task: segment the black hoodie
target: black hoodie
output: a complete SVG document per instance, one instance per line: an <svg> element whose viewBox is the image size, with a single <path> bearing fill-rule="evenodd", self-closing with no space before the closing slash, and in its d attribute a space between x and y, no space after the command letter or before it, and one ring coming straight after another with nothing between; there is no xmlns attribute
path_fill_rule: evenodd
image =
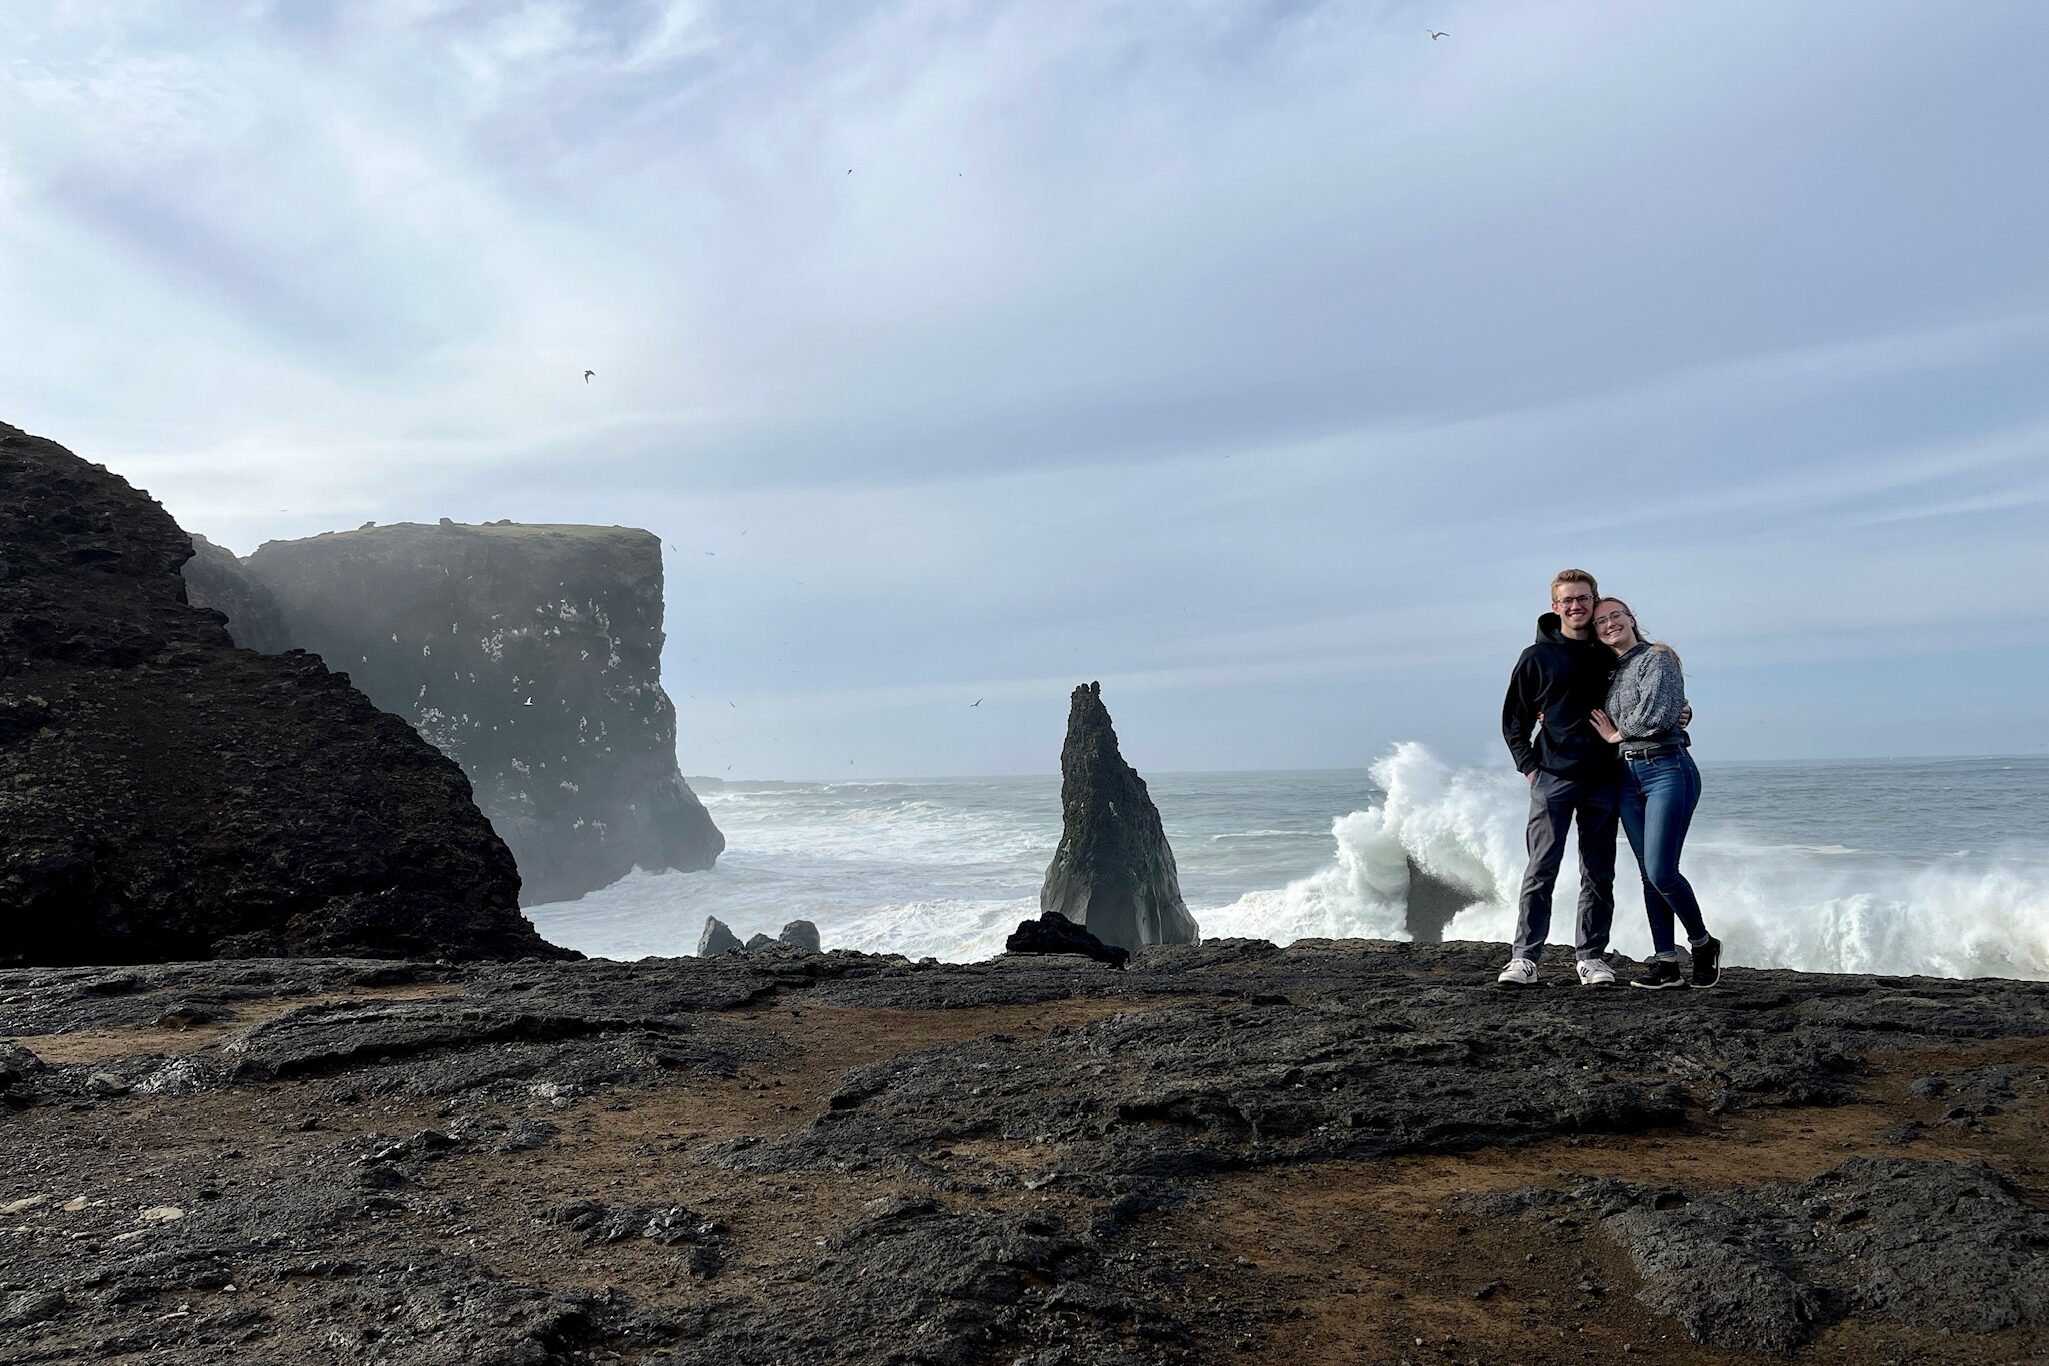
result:
<svg viewBox="0 0 2049 1366"><path fill-rule="evenodd" d="M1577 641L1563 635L1558 615L1548 612L1538 618L1536 642L1522 652L1512 673L1503 708L1503 735L1519 772L1526 774L1537 768L1580 781L1605 782L1620 778L1616 747L1603 740L1591 725L1591 711L1603 707L1616 658L1612 651L1595 640Z"/></svg>

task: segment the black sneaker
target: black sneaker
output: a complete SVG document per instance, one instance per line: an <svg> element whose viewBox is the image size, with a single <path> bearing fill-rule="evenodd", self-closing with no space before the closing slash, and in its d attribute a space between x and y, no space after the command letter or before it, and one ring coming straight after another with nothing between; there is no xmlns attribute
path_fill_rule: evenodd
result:
<svg viewBox="0 0 2049 1366"><path fill-rule="evenodd" d="M1694 987L1708 988L1717 985L1719 981L1719 960L1723 944L1711 935L1705 944L1691 949L1691 978Z"/></svg>
<svg viewBox="0 0 2049 1366"><path fill-rule="evenodd" d="M1632 987L1656 990L1674 988L1683 988L1688 985L1675 960L1653 958L1648 964L1645 973L1631 983Z"/></svg>

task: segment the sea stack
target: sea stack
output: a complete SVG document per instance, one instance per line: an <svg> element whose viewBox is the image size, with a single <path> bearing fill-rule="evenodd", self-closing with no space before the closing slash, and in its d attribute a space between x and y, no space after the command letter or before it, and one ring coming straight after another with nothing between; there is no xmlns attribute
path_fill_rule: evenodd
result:
<svg viewBox="0 0 2049 1366"><path fill-rule="evenodd" d="M498 523L464 525L445 520L436 525L403 523L265 544L238 565L260 594L276 604L289 644L318 654L379 706L407 721L468 774L479 806L518 860L524 905L573 899L616 881L637 866L648 871L709 869L725 840L677 770L675 711L659 680L664 611L661 542L648 531L619 527ZM242 634L237 610L206 588L201 595L230 614L230 629Z"/></svg>
<svg viewBox="0 0 2049 1366"><path fill-rule="evenodd" d="M194 552L192 540L152 498L62 447L0 423L0 909L0 964L128 963L278 955L451 958L580 957L545 942L518 910L518 876L508 850L478 811L461 769L306 653L266 655L235 647L218 612L188 606L181 568Z"/></svg>
<svg viewBox="0 0 2049 1366"><path fill-rule="evenodd" d="M1062 755L1063 833L1041 890L1041 912L1057 912L1104 943L1134 951L1146 945L1196 943L1199 928L1182 901L1175 861L1158 813L1142 778L1122 758L1110 716L1101 700L1099 682L1075 687Z"/></svg>
<svg viewBox="0 0 2049 1366"><path fill-rule="evenodd" d="M1408 882L1405 922L1413 943L1443 943L1445 928L1459 912L1485 899L1426 869L1412 856L1407 860Z"/></svg>

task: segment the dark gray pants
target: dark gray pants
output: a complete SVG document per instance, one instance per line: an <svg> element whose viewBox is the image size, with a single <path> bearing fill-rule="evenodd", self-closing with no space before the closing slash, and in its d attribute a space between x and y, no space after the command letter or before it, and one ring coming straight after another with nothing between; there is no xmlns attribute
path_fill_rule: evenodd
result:
<svg viewBox="0 0 2049 1366"><path fill-rule="evenodd" d="M1578 959L1599 958L1608 948L1614 910L1614 879L1620 787L1619 781L1592 784L1539 770L1531 783L1527 841L1530 862L1521 888L1513 957L1539 961L1550 927L1554 886L1562 863L1568 826L1577 818L1580 867L1576 949Z"/></svg>

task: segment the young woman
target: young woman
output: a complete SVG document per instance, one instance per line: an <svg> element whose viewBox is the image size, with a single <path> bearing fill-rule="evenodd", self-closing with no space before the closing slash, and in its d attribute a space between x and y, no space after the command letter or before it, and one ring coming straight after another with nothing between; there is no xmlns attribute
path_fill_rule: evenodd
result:
<svg viewBox="0 0 2049 1366"><path fill-rule="evenodd" d="M1710 988L1718 983L1721 945L1707 930L1693 889L1679 870L1681 849L1701 792L1701 781L1680 716L1686 704L1681 662L1669 646L1645 641L1626 602L1604 597L1596 605L1592 621L1595 636L1618 656L1604 709L1593 711L1592 724L1605 740L1619 745L1624 766L1619 818L1641 870L1655 956L1636 987L1658 989L1689 985L1680 970L1674 932L1674 918L1687 929L1691 954L1690 985Z"/></svg>

